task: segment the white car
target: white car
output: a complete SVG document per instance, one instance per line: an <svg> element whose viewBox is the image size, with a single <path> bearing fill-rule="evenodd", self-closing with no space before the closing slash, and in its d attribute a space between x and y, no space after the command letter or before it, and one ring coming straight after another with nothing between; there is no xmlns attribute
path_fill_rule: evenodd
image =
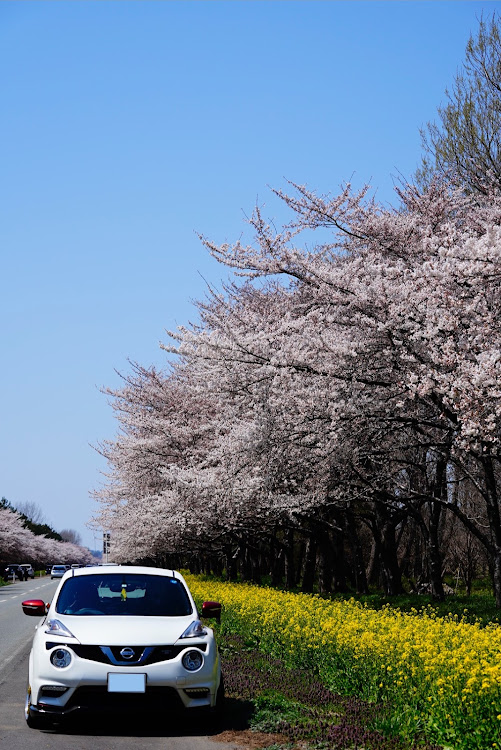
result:
<svg viewBox="0 0 501 750"><path fill-rule="evenodd" d="M24 717L30 727L41 728L70 715L85 711L106 711L115 708L124 716L129 711L153 710L161 713L168 707L183 709L206 708L213 714L221 708L224 694L219 655L213 631L201 622L194 601L183 577L177 571L155 568L116 565L112 567L71 569L63 577L49 606L39 599L23 601L22 606L25 614L42 617L36 628L29 660L29 675ZM216 602L204 602L201 616L219 618L222 606Z"/></svg>
<svg viewBox="0 0 501 750"><path fill-rule="evenodd" d="M51 580L55 578L62 578L67 571L67 567L65 565L59 564L60 565L56 565L52 566L51 571Z"/></svg>

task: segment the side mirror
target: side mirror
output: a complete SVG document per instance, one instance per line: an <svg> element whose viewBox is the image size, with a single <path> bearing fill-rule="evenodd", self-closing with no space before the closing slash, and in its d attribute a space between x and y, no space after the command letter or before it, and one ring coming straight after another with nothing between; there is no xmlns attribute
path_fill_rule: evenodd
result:
<svg viewBox="0 0 501 750"><path fill-rule="evenodd" d="M32 616L42 617L46 615L47 610L45 602L43 600L35 599L30 600L22 601L22 606L24 614Z"/></svg>
<svg viewBox="0 0 501 750"><path fill-rule="evenodd" d="M202 605L202 617L207 618L215 618L218 623L221 621L221 614L222 606L219 602L211 601L205 601Z"/></svg>

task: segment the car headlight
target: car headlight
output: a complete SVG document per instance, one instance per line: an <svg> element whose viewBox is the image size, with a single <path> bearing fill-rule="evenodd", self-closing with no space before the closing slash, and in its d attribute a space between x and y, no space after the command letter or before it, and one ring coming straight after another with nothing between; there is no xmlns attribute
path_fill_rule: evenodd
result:
<svg viewBox="0 0 501 750"><path fill-rule="evenodd" d="M66 649L62 648L58 648L53 651L50 656L50 660L53 665L58 668L64 668L68 666L71 662L72 657L70 652Z"/></svg>
<svg viewBox="0 0 501 750"><path fill-rule="evenodd" d="M180 637L182 639L186 638L201 637L205 636L207 633L207 631L200 620L195 620L189 625Z"/></svg>
<svg viewBox="0 0 501 750"><path fill-rule="evenodd" d="M48 619L46 623L45 633L53 635L75 638L71 631L62 623L56 619Z"/></svg>
<svg viewBox="0 0 501 750"><path fill-rule="evenodd" d="M182 658L182 663L185 669L191 672L196 671L202 667L204 659L201 652L193 650L190 650L185 653Z"/></svg>

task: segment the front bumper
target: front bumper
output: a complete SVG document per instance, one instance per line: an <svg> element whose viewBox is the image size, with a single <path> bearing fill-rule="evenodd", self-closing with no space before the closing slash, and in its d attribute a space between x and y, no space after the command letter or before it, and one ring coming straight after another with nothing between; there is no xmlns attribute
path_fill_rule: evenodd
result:
<svg viewBox="0 0 501 750"><path fill-rule="evenodd" d="M78 646L73 651L71 644L55 643L54 648L65 648L73 653L69 667L58 669L51 664L50 655L54 649L47 650L34 659L30 677L32 705L32 713L63 717L81 710L94 712L120 710L142 711L208 707L215 706L220 677L220 664L215 640L202 644L190 644L178 651L174 657L168 660L131 666L121 666L83 658L77 654ZM144 693L108 692L108 677L109 673L124 674L146 674L146 688ZM202 667L193 673L183 667L181 659L186 650L200 650L204 659ZM62 695L52 695L49 688L59 686L67 689Z"/></svg>
<svg viewBox="0 0 501 750"><path fill-rule="evenodd" d="M32 714L51 718L56 721L74 715L84 713L101 714L118 713L129 716L140 713L177 712L184 709L185 705L180 696L179 691L171 687L153 687L147 686L145 693L139 694L117 693L108 693L106 686L84 686L72 690L70 696L62 706L55 699L43 700L31 706Z"/></svg>

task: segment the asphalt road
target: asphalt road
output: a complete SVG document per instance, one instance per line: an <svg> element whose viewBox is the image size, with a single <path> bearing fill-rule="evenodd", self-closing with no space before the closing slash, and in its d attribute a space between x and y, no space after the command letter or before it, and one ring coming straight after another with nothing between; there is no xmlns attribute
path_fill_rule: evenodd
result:
<svg viewBox="0 0 501 750"><path fill-rule="evenodd" d="M11 662L16 659L30 641L38 620L32 617L25 616L22 611L21 603L24 599L35 598L49 602L59 582L58 580L51 581L50 576L26 581L17 581L7 586L0 587L0 681L3 677L4 671Z"/></svg>
<svg viewBox="0 0 501 750"><path fill-rule="evenodd" d="M28 728L24 719L24 703L28 670L28 659L32 636L37 619L25 616L21 608L21 602L28 598L39 598L49 601L58 583L45 578L14 584L0 588L0 749L11 750L231 750L237 746L211 739L207 725L201 720L197 720L185 714L176 716L165 714L152 720L138 719L134 720L129 716L91 721L87 719L84 723L74 722L47 730L36 730Z"/></svg>

